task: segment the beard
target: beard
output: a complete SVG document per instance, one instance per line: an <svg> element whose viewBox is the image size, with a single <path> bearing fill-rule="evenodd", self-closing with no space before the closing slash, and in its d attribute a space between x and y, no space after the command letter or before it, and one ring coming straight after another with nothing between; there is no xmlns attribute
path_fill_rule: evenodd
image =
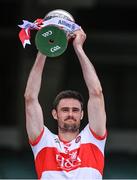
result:
<svg viewBox="0 0 137 180"><path fill-rule="evenodd" d="M58 128L63 132L72 132L73 133L79 131L80 126L80 122L78 122L72 118L72 120L75 122L70 122L68 117L63 124L63 121L62 123L58 122Z"/></svg>
<svg viewBox="0 0 137 180"><path fill-rule="evenodd" d="M65 132L77 132L79 130L80 124L72 123L73 124L65 123L64 124L63 128Z"/></svg>

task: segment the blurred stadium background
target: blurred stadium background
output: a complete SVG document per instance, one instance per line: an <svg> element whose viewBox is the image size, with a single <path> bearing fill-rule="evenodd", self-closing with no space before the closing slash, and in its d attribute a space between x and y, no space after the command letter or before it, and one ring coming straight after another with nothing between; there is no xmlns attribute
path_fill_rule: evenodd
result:
<svg viewBox="0 0 137 180"><path fill-rule="evenodd" d="M87 34L87 40L84 47L87 54L95 66L102 85L106 102L108 138L106 148L106 152L104 178L111 179L137 179L137 20L137 0L126 0L122 1L116 0L71 0L67 1L61 0L25 0L21 1L15 0L0 0L0 7L1 20L0 31L0 47L1 51L0 56L0 78L1 82L0 91L0 165L0 179L21 179L36 178L33 161L33 156L28 141L25 128L24 103L24 92L28 75L34 61L37 52L35 47L34 40L36 32L32 32L31 45L23 49L18 37L19 30L18 24L22 24L23 19L31 21L44 17L46 13L54 9L63 9L69 11L74 17L77 24L81 25ZM40 95L40 100L43 108L45 119L45 124L54 132L56 132L56 126L50 114L52 101L55 95L61 90L70 88L81 91L87 102L87 90L82 77L80 67L70 43L66 52L61 56L57 58L47 60L43 76L43 82ZM86 113L85 115L82 127L87 123Z"/></svg>

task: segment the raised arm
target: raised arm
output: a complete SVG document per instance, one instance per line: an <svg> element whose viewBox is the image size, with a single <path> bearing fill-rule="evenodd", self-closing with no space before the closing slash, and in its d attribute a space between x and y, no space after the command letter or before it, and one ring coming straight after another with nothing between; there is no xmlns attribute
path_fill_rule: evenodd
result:
<svg viewBox="0 0 137 180"><path fill-rule="evenodd" d="M93 65L89 59L86 55L83 49L83 45L85 41L86 37L86 35L82 29L80 30L75 32L75 36L76 36L73 42L74 49L76 53L80 63L82 70L84 79L88 89L89 94L88 107L87 111L88 111L89 126L97 135L102 136L105 134L106 128L106 115L105 110L104 99L102 91L102 88L99 80Z"/></svg>
<svg viewBox="0 0 137 180"><path fill-rule="evenodd" d="M39 52L38 53L35 62L32 68L28 79L26 88L24 96L25 96L25 101L26 119L26 127L29 139L33 142L39 136L43 129L44 123L42 110L38 100L38 97L41 85L42 75L43 70L46 58L46 56L45 56Z"/></svg>

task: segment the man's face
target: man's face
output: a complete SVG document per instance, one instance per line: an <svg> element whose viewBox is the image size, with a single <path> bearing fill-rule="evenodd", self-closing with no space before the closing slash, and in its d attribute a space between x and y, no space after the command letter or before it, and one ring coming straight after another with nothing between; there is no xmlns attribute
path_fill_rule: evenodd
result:
<svg viewBox="0 0 137 180"><path fill-rule="evenodd" d="M61 100L60 101L57 107L57 110L54 109L52 112L54 119L56 119L58 122L58 126L61 131L68 132L75 132L79 130L80 125L80 121L83 117L83 110L81 109L81 105L79 101L75 99L71 98L70 99L66 98Z"/></svg>

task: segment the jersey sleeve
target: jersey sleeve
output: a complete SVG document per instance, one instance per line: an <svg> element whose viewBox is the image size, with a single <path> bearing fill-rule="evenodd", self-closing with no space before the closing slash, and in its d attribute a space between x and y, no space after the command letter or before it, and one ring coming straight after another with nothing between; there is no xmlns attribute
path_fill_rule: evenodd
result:
<svg viewBox="0 0 137 180"><path fill-rule="evenodd" d="M98 136L94 131L90 129L89 124L81 131L82 143L89 143L94 144L97 148L98 146L98 148L104 155L104 150L106 142L107 136L107 131L104 136Z"/></svg>
<svg viewBox="0 0 137 180"><path fill-rule="evenodd" d="M50 147L52 143L53 136L54 136L52 132L45 126L44 126L43 130L36 140L34 142L30 142L30 145L32 149L34 156L36 157L39 152L44 148L46 147Z"/></svg>
<svg viewBox="0 0 137 180"><path fill-rule="evenodd" d="M34 146L38 144L42 137L45 129L43 126L43 129L39 136L34 140L36 141L33 141L29 140L29 144L32 146Z"/></svg>

